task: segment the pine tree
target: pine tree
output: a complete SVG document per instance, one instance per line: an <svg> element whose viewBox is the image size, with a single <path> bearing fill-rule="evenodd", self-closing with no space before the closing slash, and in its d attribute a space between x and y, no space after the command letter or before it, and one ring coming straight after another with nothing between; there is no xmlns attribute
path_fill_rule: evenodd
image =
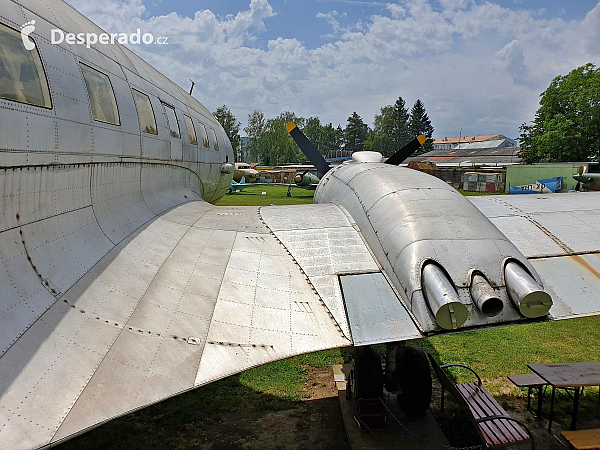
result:
<svg viewBox="0 0 600 450"><path fill-rule="evenodd" d="M345 144L344 149L354 152L363 150L364 143L368 135L368 126L363 121L361 117L354 111L353 114L349 117L344 133Z"/></svg>
<svg viewBox="0 0 600 450"><path fill-rule="evenodd" d="M393 132L393 139L396 151L405 145L414 138L410 134L408 126L409 126L409 115L408 110L402 97L399 97L393 107L393 121L394 125Z"/></svg>
<svg viewBox="0 0 600 450"><path fill-rule="evenodd" d="M411 110L408 128L411 139L421 134L425 135L427 139L424 145L413 154L413 156L421 154L433 150L433 143L432 136L434 129L431 124L431 122L427 114L424 106L420 99L417 99Z"/></svg>

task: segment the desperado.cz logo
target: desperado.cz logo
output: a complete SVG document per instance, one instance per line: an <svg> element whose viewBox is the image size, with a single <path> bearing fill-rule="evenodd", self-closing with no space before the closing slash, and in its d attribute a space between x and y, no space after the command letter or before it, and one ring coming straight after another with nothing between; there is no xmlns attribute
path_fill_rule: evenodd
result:
<svg viewBox="0 0 600 450"><path fill-rule="evenodd" d="M117 42L124 45L130 44L137 45L142 43L148 45L152 44L163 45L167 45L168 37L159 37L155 39L151 33L146 33L142 34L139 28L133 33L129 34L125 33L103 33L99 34L95 33L67 33L59 29L51 29L51 44L56 45L60 44L64 42L70 45L84 45L88 48L95 44L113 44ZM26 50L33 50L36 46L29 36L35 29L35 20L31 20L21 26L21 35L24 46Z"/></svg>

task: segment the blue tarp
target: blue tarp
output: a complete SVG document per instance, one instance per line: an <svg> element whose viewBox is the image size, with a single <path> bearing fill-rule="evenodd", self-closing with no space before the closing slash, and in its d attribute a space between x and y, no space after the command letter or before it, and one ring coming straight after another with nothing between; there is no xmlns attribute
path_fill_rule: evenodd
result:
<svg viewBox="0 0 600 450"><path fill-rule="evenodd" d="M562 187L562 177L555 177L547 179L537 180L537 185L514 186L509 188L509 194L537 194L541 192L544 187L553 192L559 191Z"/></svg>
<svg viewBox="0 0 600 450"><path fill-rule="evenodd" d="M561 189L562 185L562 181L563 177L562 176L560 177L556 177L548 179L538 180L538 183L540 183L544 185L550 190L554 192Z"/></svg>

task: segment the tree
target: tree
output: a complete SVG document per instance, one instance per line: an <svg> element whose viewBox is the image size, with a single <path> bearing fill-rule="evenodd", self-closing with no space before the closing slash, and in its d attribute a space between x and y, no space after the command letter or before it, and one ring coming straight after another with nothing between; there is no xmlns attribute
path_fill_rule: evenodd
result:
<svg viewBox="0 0 600 450"><path fill-rule="evenodd" d="M240 161L241 145L241 140L239 133L241 122L238 121L227 106L223 105L217 109L217 111L213 113L215 117L223 127L228 135L233 149L235 161Z"/></svg>
<svg viewBox="0 0 600 450"><path fill-rule="evenodd" d="M248 149L253 161L260 161L261 157L260 146L260 140L266 129L266 124L264 114L261 110L255 110L248 115L248 124L244 129L248 137Z"/></svg>
<svg viewBox="0 0 600 450"><path fill-rule="evenodd" d="M355 112L349 117L344 133L345 142L344 149L354 152L355 151L362 151L364 143L367 138L369 129L360 116Z"/></svg>
<svg viewBox="0 0 600 450"><path fill-rule="evenodd" d="M427 139L422 147L416 151L413 155L418 155L433 150L433 141L432 136L434 129L431 124L431 122L427 114L424 106L420 99L417 99L411 110L408 128L411 139L422 134L426 136Z"/></svg>
<svg viewBox="0 0 600 450"><path fill-rule="evenodd" d="M579 161L598 160L600 153L600 68L596 68L593 64L589 63L573 70L565 76L560 75L554 78L549 87L541 94L540 106L537 111L532 125L523 124L520 129L521 156L526 163L541 162Z"/></svg>
<svg viewBox="0 0 600 450"><path fill-rule="evenodd" d="M415 137L410 137L409 127L409 115L408 110L402 97L399 97L393 107L393 138L396 149L395 152L405 145Z"/></svg>
<svg viewBox="0 0 600 450"><path fill-rule="evenodd" d="M297 163L305 161L305 157L287 131L286 126L288 122L294 122L298 127L303 128L305 123L304 119L296 116L293 112L285 111L275 118L266 121L265 129L258 143L260 150L260 160L263 164L272 165L278 165L292 163Z"/></svg>
<svg viewBox="0 0 600 450"><path fill-rule="evenodd" d="M369 136L368 140L365 144L365 149L368 150L380 152L383 156L388 157L392 155L395 151L396 144L394 138L395 133L394 108L391 104L380 108L380 114L376 114L374 120L374 127Z"/></svg>

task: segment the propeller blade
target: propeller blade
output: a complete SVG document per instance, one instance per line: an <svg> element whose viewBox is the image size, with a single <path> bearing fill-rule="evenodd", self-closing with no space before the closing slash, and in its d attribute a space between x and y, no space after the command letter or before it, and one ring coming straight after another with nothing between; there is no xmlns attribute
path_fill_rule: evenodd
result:
<svg viewBox="0 0 600 450"><path fill-rule="evenodd" d="M425 143L426 139L425 135L419 135L399 150L393 155L385 161L386 164L397 165L401 164L403 161L411 155Z"/></svg>
<svg viewBox="0 0 600 450"><path fill-rule="evenodd" d="M286 127L287 131L294 140L303 153L316 168L321 175L325 175L330 169L330 167L322 156L297 126L293 123L289 122Z"/></svg>

